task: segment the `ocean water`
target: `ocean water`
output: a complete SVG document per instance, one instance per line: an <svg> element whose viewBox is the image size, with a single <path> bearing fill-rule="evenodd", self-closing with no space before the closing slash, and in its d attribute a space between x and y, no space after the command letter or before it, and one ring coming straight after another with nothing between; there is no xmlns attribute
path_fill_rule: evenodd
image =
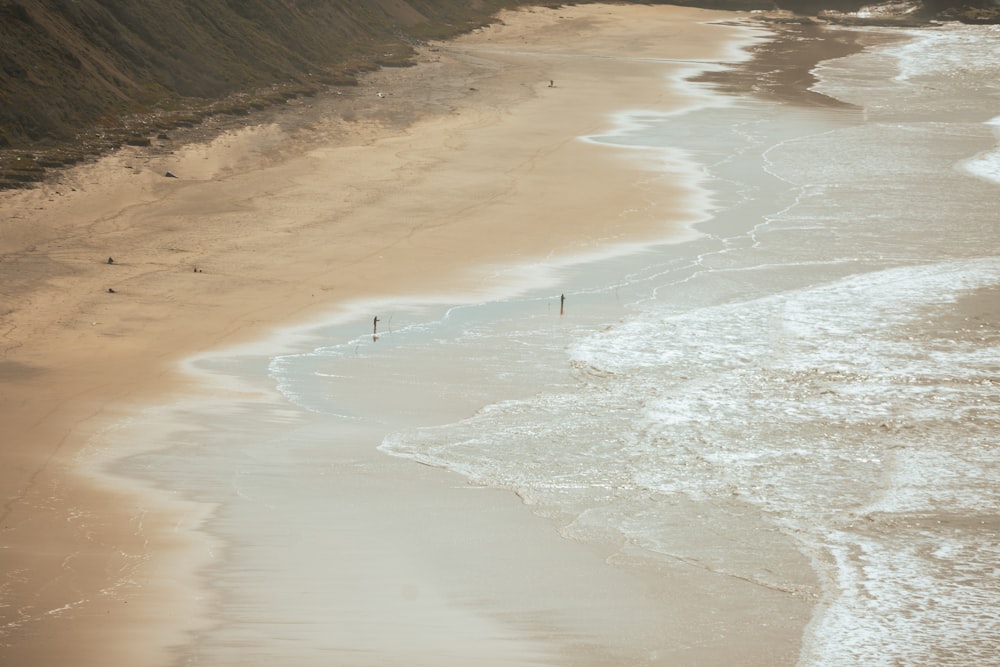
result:
<svg viewBox="0 0 1000 667"><path fill-rule="evenodd" d="M745 512L795 538L822 582L814 617L805 634L800 665L997 665L1000 642L1000 224L1000 31L995 27L947 25L905 32L906 39L820 65L816 91L855 106L847 109L806 109L747 97L673 116L640 110L617 119L622 131L588 140L631 148L664 150L697 164L714 199L713 216L698 227L706 236L678 247L650 248L643 268L615 278L610 261L594 283L571 277L570 322L553 325L551 317L481 305L476 327L419 346L460 351L490 379L531 364L539 369L538 393L493 401L459 422L397 430L384 439L382 451L460 472L478 483L512 489L537 511L560 520L564 536L583 540L620 539L645 558L680 558L795 593L797 584L740 558L736 542L684 542L675 514L696 505L701 520L733 536L732 513ZM618 320L587 319L601 299L621 304ZM494 368L495 350L517 350Z"/></svg>
<svg viewBox="0 0 1000 667"><path fill-rule="evenodd" d="M712 205L696 239L555 267L517 267L511 271L547 276L543 288L482 302L443 298L364 304L302 337L313 342L278 355L202 358L197 365L218 375L264 364L272 390L289 406L239 415L238 433L180 434L172 454L143 454L120 465L123 473L152 476L188 495L220 506L213 530L281 503L268 501L267 479L297 439L308 438L311 457L370 425L382 430L381 453L455 471L472 483L510 490L572 540L621 544L614 563L679 563L729 575L816 602L798 663L804 667L998 664L1000 629L1000 89L1000 32L995 27L947 25L899 32L903 38L818 66L816 91L851 105L818 108L735 94L677 114L632 109L608 121L609 132L580 139L647 158L653 150L698 172ZM224 652L251 640L261 656L271 655L253 637L258 619L235 572L215 572L217 604L246 612L247 623L205 631L191 664L237 664L246 654ZM771 534L791 539L812 565L818 585L770 563ZM290 609L281 630L301 647L321 621L305 617L296 631ZM210 477L216 459L233 458L232 438L240 438L238 467ZM379 340L370 336L371 312L381 314ZM302 508L316 503L303 476ZM322 428L308 426L301 415L313 415Z"/></svg>

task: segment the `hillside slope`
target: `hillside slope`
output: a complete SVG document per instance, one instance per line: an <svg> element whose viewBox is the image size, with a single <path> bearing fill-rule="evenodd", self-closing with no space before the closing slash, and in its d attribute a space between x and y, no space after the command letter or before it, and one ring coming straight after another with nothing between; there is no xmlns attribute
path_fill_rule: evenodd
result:
<svg viewBox="0 0 1000 667"><path fill-rule="evenodd" d="M447 35L482 21L499 8L514 3L497 0L271 0L79 0L0 0L0 147L72 139L81 128L111 121L123 114L224 97L229 94L277 82L302 86L349 76L352 68L386 59L406 58L406 41L430 33L435 25Z"/></svg>

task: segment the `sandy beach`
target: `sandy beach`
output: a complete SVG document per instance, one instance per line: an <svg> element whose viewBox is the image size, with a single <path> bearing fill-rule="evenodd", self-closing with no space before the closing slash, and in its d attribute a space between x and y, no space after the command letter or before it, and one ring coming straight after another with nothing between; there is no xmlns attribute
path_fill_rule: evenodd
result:
<svg viewBox="0 0 1000 667"><path fill-rule="evenodd" d="M693 175L668 170L577 138L608 129L615 111L637 108L678 109L690 102L670 79L739 58L740 48L765 35L734 14L671 7L590 5L514 12L472 35L422 49L418 67L378 71L342 95L302 100L200 143L182 143L183 135L155 150L132 148L71 170L39 188L0 196L0 275L2 279L0 385L2 524L0 528L0 663L15 665L164 665L176 660L196 629L222 624L203 588L227 547L198 530L211 506L96 474L92 462L115 457L100 444L142 409L164 400L209 401L225 389L201 384L179 366L190 355L262 339L278 327L308 321L340 304L388 296L449 293L487 297L498 289L495 267L595 253L612 246L688 236L705 203ZM380 476L339 477L344 510L330 519L344 531L370 528L350 549L328 544L338 558L328 564L345 597L329 604L382 619L378 629L342 637L335 664L638 664L636 653L669 641L676 653L646 654L646 664L793 664L811 600L732 579L608 565L608 553L564 539L510 493L464 488L457 476L383 457L367 432L349 455L381 468ZM480 601L481 615L455 605L456 596ZM389 642L397 648L373 663L365 655ZM808 567L792 553L787 561L809 579ZM139 450L156 439L129 433ZM554 610L552 618L531 617L534 608Z"/></svg>

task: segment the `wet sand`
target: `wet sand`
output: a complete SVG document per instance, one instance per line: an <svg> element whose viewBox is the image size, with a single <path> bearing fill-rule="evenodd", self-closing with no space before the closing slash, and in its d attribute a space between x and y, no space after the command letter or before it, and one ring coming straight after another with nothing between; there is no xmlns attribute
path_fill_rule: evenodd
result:
<svg viewBox="0 0 1000 667"><path fill-rule="evenodd" d="M610 113L627 108L677 109L690 101L667 78L699 67L683 61L728 61L757 32L731 23L741 15L664 7L597 5L504 14L503 22L461 39L425 49L420 67L379 72L343 96L297 102L296 108L210 141L152 153L130 148L36 190L2 195L1 269L4 287L0 397L4 435L0 656L10 664L157 665L190 654L221 665L227 658L189 648L196 631L228 622L214 612L204 581L227 571L239 551L200 530L214 507L107 475L93 466L155 445L157 438L127 430L141 409L184 395L202 403L235 389L206 385L177 365L189 355L262 338L276 326L306 320L336 304L385 295L449 293L488 295L497 289L493 266L586 253L615 244L685 236L704 204L691 175L676 172L668 179L620 153L576 139L608 128ZM645 646L674 645L676 654L647 655L649 662L718 664L792 664L809 610L808 601L720 577L610 567L602 550L571 543L505 493L465 488L457 477L380 457L377 433L360 433L349 455L365 462L364 476L339 475L344 510L330 517L344 535L365 526L364 540L302 543L330 560L328 588L345 591L330 613L350 630L316 660L387 664L468 664L623 664ZM774 621L766 632L739 619L767 613ZM230 654L247 665L251 637ZM378 621L351 626L363 612ZM287 587L271 583L276 601Z"/></svg>

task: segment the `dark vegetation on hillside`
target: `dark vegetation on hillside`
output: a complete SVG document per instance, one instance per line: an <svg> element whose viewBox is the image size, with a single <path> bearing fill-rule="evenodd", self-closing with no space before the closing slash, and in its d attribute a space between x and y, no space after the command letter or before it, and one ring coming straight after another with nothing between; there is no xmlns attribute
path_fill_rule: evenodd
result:
<svg viewBox="0 0 1000 667"><path fill-rule="evenodd" d="M1000 23L1000 0L924 0L925 14L930 17L940 20L982 24L995 24Z"/></svg>
<svg viewBox="0 0 1000 667"><path fill-rule="evenodd" d="M209 114L243 114L302 95L311 95L331 85L352 85L358 73L379 67L408 65L413 45L423 40L450 37L487 23L498 9L520 5L559 5L553 2L516 0L71 0L0 0L0 188L39 179L45 167L66 164L124 143L146 144L151 136L166 129L197 124ZM829 8L851 11L863 3L854 0L677 0L673 3L730 9L769 9L779 6L808 15ZM959 6L952 0L926 0L927 14L977 21L1000 15L1000 0L971 0Z"/></svg>
<svg viewBox="0 0 1000 667"><path fill-rule="evenodd" d="M517 4L509 0L140 0L0 0L0 152L0 187L35 180L45 167L73 162L116 145L149 142L148 137L171 127L196 125L210 114L242 114L335 85L353 85L357 74L382 66L408 66L413 44L425 39L449 37L484 24L497 10Z"/></svg>

